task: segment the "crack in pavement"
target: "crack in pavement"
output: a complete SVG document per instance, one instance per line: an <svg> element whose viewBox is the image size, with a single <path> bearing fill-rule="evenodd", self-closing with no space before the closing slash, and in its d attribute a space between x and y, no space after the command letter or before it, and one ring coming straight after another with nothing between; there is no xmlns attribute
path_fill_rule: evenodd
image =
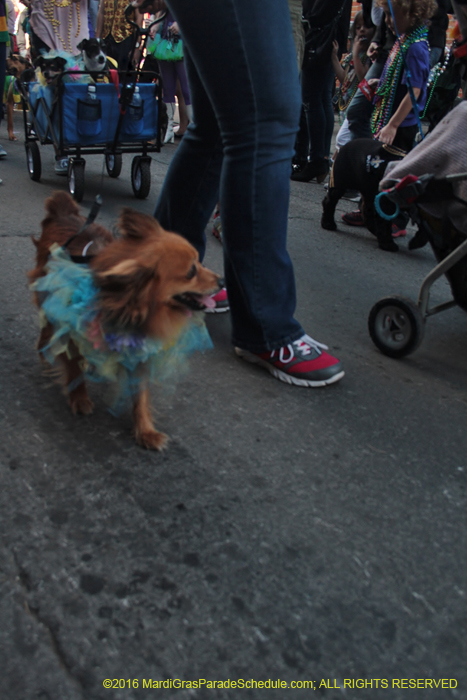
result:
<svg viewBox="0 0 467 700"><path fill-rule="evenodd" d="M24 604L24 608L28 615L44 630L49 641L53 653L61 667L82 695L84 700L87 700L88 696L80 680L74 675L68 662L57 635L53 629L40 614L39 609L31 606L28 600L28 595L31 591L31 580L29 575L18 560L17 552L13 551L12 554L18 573L16 578L19 582Z"/></svg>

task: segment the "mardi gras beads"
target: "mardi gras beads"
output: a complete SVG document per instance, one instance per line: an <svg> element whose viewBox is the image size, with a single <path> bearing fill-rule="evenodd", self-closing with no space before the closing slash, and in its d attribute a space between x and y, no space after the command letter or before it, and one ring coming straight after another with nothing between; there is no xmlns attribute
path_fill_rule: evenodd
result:
<svg viewBox="0 0 467 700"><path fill-rule="evenodd" d="M64 50L70 53L74 54L72 39L73 6L76 6L78 25L75 37L76 39L79 35L81 30L80 9L79 1L74 3L73 0L47 0L44 3L44 13L51 26L54 33L60 41ZM60 34L59 29L62 22L56 17L54 8L61 10L68 8L68 21L67 40L64 40Z"/></svg>
<svg viewBox="0 0 467 700"><path fill-rule="evenodd" d="M397 90L399 86L402 72L404 65L404 58L410 46L418 42L424 41L428 43L428 31L427 26L423 25L416 28L409 33L401 36L399 41L396 41L386 62L376 93L377 102L373 111L371 127L373 134L378 133L388 122L392 114L394 102Z"/></svg>

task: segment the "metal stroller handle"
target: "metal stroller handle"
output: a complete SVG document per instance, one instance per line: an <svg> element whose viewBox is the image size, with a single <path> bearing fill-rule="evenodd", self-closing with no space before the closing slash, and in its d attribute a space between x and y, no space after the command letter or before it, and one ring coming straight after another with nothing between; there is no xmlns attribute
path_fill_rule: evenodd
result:
<svg viewBox="0 0 467 700"><path fill-rule="evenodd" d="M137 30L139 35L144 35L148 34L150 30L154 25L164 21L168 13L167 11L165 12L158 18L152 22L143 30L132 20L130 18L130 14L136 9L144 9L144 2L139 8L135 8L130 2L126 7L124 11L125 19L133 28Z"/></svg>

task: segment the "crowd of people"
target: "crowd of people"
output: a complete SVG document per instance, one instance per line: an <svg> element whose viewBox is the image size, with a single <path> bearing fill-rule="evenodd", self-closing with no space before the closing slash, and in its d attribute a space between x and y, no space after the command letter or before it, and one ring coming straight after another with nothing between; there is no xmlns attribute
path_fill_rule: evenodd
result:
<svg viewBox="0 0 467 700"><path fill-rule="evenodd" d="M352 0L275 0L198 0L197 4L179 0L134 0L134 19L141 27L145 13L166 13L155 30L150 50L158 60L169 121L164 141L173 143L176 94L181 114L179 134L184 136L172 159L153 214L165 228L179 232L193 244L203 259L206 244L205 231L216 205L220 208L226 286L218 300L225 311L227 297L232 319L232 340L239 357L264 367L279 380L301 386L322 386L339 381L345 375L340 361L326 352L326 347L309 336L295 317L296 296L293 267L286 246L290 180L323 182L330 171L332 138L337 114L341 125L337 138L337 150L349 141L364 136L409 151L414 147L420 126L419 115L426 103L429 70L443 58L450 13L457 13L461 32L467 39L465 13L467 0L364 0L351 26ZM0 0L0 87L3 83L8 47L35 55L53 49L77 54L81 38L94 35L105 40L108 53L124 71L131 56L130 28L123 15L127 0L65 0L22 0L25 6L14 28L8 20L7 0ZM183 50L178 61L170 61L158 48L183 41ZM30 39L29 47L19 43L18 26ZM144 59L137 50L131 57L136 63Z"/></svg>

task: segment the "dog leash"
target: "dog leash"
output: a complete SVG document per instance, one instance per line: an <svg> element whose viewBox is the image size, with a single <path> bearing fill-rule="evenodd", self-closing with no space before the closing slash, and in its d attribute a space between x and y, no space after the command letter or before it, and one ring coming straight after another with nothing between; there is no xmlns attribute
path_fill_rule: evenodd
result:
<svg viewBox="0 0 467 700"><path fill-rule="evenodd" d="M84 232L86 228L90 226L96 219L103 202L101 195L97 195L85 222L79 231L68 239L62 247L65 250L74 239ZM70 255L70 259L77 264L88 264L94 256L86 254L93 241L89 241L84 248L82 254L78 256L76 255Z"/></svg>

